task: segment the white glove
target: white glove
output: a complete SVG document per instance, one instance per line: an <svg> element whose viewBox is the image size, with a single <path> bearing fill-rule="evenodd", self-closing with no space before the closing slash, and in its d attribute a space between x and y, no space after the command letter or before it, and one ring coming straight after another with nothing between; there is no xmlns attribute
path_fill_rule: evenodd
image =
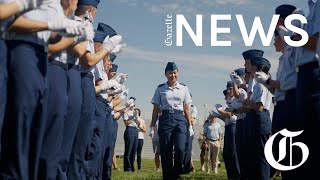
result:
<svg viewBox="0 0 320 180"><path fill-rule="evenodd" d="M78 42L89 41L91 39L93 39L95 34L94 29L92 23L88 22L89 21L84 21L81 26L82 30L83 30L83 34L79 36L76 36L75 39L78 44Z"/></svg>
<svg viewBox="0 0 320 180"><path fill-rule="evenodd" d="M102 89L102 90L106 90L112 88L120 88L121 85L116 81L114 80L106 80L108 81L104 80L101 85Z"/></svg>
<svg viewBox="0 0 320 180"><path fill-rule="evenodd" d="M126 90L126 87L124 85L120 85L120 87L118 87L113 90L108 94L113 95L119 94Z"/></svg>
<svg viewBox="0 0 320 180"><path fill-rule="evenodd" d="M120 35L116 35L110 38L109 37L109 36L106 37L103 42L103 47L109 52L110 52L118 45L119 45L122 39L122 36Z"/></svg>
<svg viewBox="0 0 320 180"><path fill-rule="evenodd" d="M154 127L150 127L149 137L150 136L152 139L154 136Z"/></svg>
<svg viewBox="0 0 320 180"><path fill-rule="evenodd" d="M241 84L245 84L244 83L243 79L234 72L233 71L230 75L230 78L232 82L238 86L243 85Z"/></svg>
<svg viewBox="0 0 320 180"><path fill-rule="evenodd" d="M115 80L121 84L122 84L127 80L128 76L128 74L124 74L120 73L119 74L117 73L114 78Z"/></svg>
<svg viewBox="0 0 320 180"><path fill-rule="evenodd" d="M82 24L81 22L74 20L69 19L65 17L58 17L54 19L56 20L50 21L48 23L48 30L55 31L60 31L66 34L62 36L80 36L84 34L84 31L81 26Z"/></svg>
<svg viewBox="0 0 320 180"><path fill-rule="evenodd" d="M192 125L190 125L189 128L189 132L190 136L194 135L194 131Z"/></svg>
<svg viewBox="0 0 320 180"><path fill-rule="evenodd" d="M16 0L17 5L19 6L20 12L23 11L30 10L40 6L41 5L45 4L49 4L55 1L51 0Z"/></svg>
<svg viewBox="0 0 320 180"><path fill-rule="evenodd" d="M236 122L237 120L237 116L236 115L232 115L230 118L230 119L232 122Z"/></svg>
<svg viewBox="0 0 320 180"><path fill-rule="evenodd" d="M125 42L124 44L119 44L115 46L115 48L110 52L113 54L121 53L126 46Z"/></svg>
<svg viewBox="0 0 320 180"><path fill-rule="evenodd" d="M133 100L135 99L131 99L127 101L126 101L125 106L127 109L130 105L132 107L133 106L135 101Z"/></svg>
<svg viewBox="0 0 320 180"><path fill-rule="evenodd" d="M221 104L217 104L213 105L215 106L217 111L223 111L223 108Z"/></svg>
<svg viewBox="0 0 320 180"><path fill-rule="evenodd" d="M271 77L267 74L263 72L256 72L254 76L257 83L261 83L265 85L267 80Z"/></svg>

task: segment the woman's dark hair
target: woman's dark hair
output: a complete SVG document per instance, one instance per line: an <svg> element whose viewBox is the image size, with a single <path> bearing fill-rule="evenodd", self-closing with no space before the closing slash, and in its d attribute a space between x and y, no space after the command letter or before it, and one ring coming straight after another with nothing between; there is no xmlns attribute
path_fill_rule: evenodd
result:
<svg viewBox="0 0 320 180"><path fill-rule="evenodd" d="M262 71L267 74L269 73L269 68L265 65L259 64L255 65L257 66L258 71Z"/></svg>
<svg viewBox="0 0 320 180"><path fill-rule="evenodd" d="M134 111L138 111L138 115L141 116L141 110L139 108L135 108Z"/></svg>

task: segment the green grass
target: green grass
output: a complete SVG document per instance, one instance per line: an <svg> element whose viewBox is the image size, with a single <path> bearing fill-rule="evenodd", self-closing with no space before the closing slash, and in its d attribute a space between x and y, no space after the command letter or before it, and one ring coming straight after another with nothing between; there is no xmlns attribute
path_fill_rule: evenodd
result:
<svg viewBox="0 0 320 180"><path fill-rule="evenodd" d="M141 170L133 172L113 171L112 178L112 179L119 180L153 180L153 179L157 180L161 180L162 178L162 173L160 172L156 172L155 169L154 161L152 160L142 160L142 166ZM222 180L228 180L227 176L224 163L223 164L223 160L220 155L221 166L218 170L218 174L214 174L212 173L208 174L199 170L200 168L200 164L199 160L194 162L196 172L184 175L181 176L183 180L199 180L197 179L205 180L209 179ZM119 167L123 170L123 159L121 158L117 158L117 163ZM282 178L276 177L278 178L274 178L271 180L279 180ZM135 160L135 168L137 169L137 163Z"/></svg>
<svg viewBox="0 0 320 180"><path fill-rule="evenodd" d="M113 171L112 179L120 180L143 179L147 180L152 179L158 179L158 180L162 179L162 173L160 172L156 172L155 169L154 161L152 160L142 160L142 166L141 170L133 172ZM209 174L200 171L200 164L199 160L194 162L196 172L180 176L183 177L181 178L186 180L201 179L201 180L208 179L227 180L227 177L225 167L223 162L221 162L221 166L218 170L218 174L212 174L214 173ZM117 163L119 167L123 170L123 159L121 158L117 158ZM137 168L137 165L135 161L135 168Z"/></svg>

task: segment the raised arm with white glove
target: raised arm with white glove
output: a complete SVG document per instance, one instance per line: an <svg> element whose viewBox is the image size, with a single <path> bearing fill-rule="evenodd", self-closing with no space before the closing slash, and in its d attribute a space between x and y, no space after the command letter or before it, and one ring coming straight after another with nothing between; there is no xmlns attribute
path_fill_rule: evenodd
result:
<svg viewBox="0 0 320 180"><path fill-rule="evenodd" d="M221 104L217 104L213 105L215 106L217 111L223 111L223 108Z"/></svg>
<svg viewBox="0 0 320 180"><path fill-rule="evenodd" d="M125 105L127 109L129 106L134 106L134 101L135 103L134 99L128 99L130 100L126 101Z"/></svg>
<svg viewBox="0 0 320 180"><path fill-rule="evenodd" d="M19 6L20 12L23 11L30 10L40 6L41 5L49 4L55 2L52 0L16 0L17 5Z"/></svg>
<svg viewBox="0 0 320 180"><path fill-rule="evenodd" d="M109 52L110 52L118 45L119 45L122 40L122 36L120 35L116 35L110 38L109 37L109 36L106 37L103 42L103 47Z"/></svg>
<svg viewBox="0 0 320 180"><path fill-rule="evenodd" d="M126 46L125 42L124 44L119 44L115 46L115 48L110 52L113 54L117 54L122 52Z"/></svg>
<svg viewBox="0 0 320 180"><path fill-rule="evenodd" d="M109 94L112 95L120 94L121 93L126 90L126 87L125 86L120 84L120 87L117 88L113 90L111 90Z"/></svg>
<svg viewBox="0 0 320 180"><path fill-rule="evenodd" d="M86 21L82 22L81 28L83 29L83 34L79 36L76 36L75 39L76 43L85 41L89 41L89 40L94 38L95 34L94 29L92 23L88 22L89 21Z"/></svg>
<svg viewBox="0 0 320 180"><path fill-rule="evenodd" d="M120 74L117 73L114 78L115 80L121 84L122 84L127 80L128 76L128 74L118 73Z"/></svg>
<svg viewBox="0 0 320 180"><path fill-rule="evenodd" d="M230 75L230 78L232 82L238 86L242 85L243 83L244 85L243 79L241 77L236 74L237 73L233 71Z"/></svg>
<svg viewBox="0 0 320 180"><path fill-rule="evenodd" d="M64 35L66 36L80 36L84 34L84 30L82 28L82 23L78 21L69 19L67 17L63 16L59 16L53 20L48 22L48 30L55 31L59 31L66 34Z"/></svg>
<svg viewBox="0 0 320 180"><path fill-rule="evenodd" d="M104 80L101 85L102 89L102 90L106 90L114 87L117 88L119 88L121 86L117 81L113 80L107 80L109 81Z"/></svg>
<svg viewBox="0 0 320 180"><path fill-rule="evenodd" d="M265 85L267 80L270 78L270 75L263 72L256 72L254 76L255 80L259 83L261 83Z"/></svg>

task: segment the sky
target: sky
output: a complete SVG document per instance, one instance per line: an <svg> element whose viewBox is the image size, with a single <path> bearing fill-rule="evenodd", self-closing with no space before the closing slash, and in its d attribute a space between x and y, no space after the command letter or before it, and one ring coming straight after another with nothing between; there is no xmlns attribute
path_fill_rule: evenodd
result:
<svg viewBox="0 0 320 180"><path fill-rule="evenodd" d="M278 64L278 59L282 54L275 52L272 39L270 46L264 47L257 35L252 46L248 47L245 46L236 19L236 14L242 15L248 31L250 31L255 16L260 17L266 31L268 30L275 8L282 4L291 4L303 10L307 16L308 10L307 0L218 0L164 0L158 1L144 0L101 0L94 25L96 28L99 21L109 25L115 29L117 33L123 36L123 42L127 44L126 48L117 58L113 63L119 65L118 72L122 73L126 73L130 76L124 85L129 88L129 96L137 97L136 106L141 109L145 118L150 120L153 105L150 103L155 90L158 85L166 82L166 78L163 72L168 61L174 61L177 65L179 69L179 81L187 85L193 96L193 103L197 108L199 112L199 118L204 118L204 114L215 107L213 105L218 103L225 104L222 91L225 90L226 82L230 80L229 75L233 70L244 66L244 62L241 53L249 49L260 49L264 51L264 56L271 62L271 74L274 78ZM203 43L202 47L197 47L184 29L183 35L183 46L179 47L175 46L176 37L175 18L178 13L184 15L194 32L196 28L196 15L200 13L203 17ZM232 40L231 47L216 47L210 46L211 32L210 14L231 14L231 20L218 22L218 27L229 27L231 31L230 34L218 34L218 40ZM167 47L164 43L166 36L167 27L165 24L167 14L173 15L173 46Z"/></svg>

